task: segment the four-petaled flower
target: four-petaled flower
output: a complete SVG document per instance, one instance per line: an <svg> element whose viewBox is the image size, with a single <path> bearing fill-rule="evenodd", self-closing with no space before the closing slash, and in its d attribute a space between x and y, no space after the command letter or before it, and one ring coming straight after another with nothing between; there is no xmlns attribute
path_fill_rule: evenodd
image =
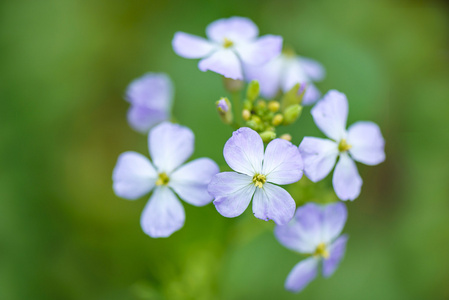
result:
<svg viewBox="0 0 449 300"><path fill-rule="evenodd" d="M194 136L191 130L183 126L164 122L151 130L149 134L149 151L152 158L152 162L144 156L138 153L129 151L120 155L113 173L113 188L116 195L130 200L134 200L148 193L155 188L141 216L141 224L143 231L152 237L167 237L184 226L185 216L184 208L176 196L175 193L183 200L195 206L202 206L211 202L212 198L207 191L207 186L214 175L220 171L215 162L208 158L202 158L196 159L186 164L182 165L192 154L194 149Z"/></svg>
<svg viewBox="0 0 449 300"><path fill-rule="evenodd" d="M333 187L338 197L342 200L353 200L359 196L362 184L362 180L359 174L354 160L369 165L376 165L384 161L385 157L384 146L385 143L379 128L375 123L364 121L357 122L352 125L346 131L346 124L348 112L348 102L345 94L332 90L326 94L324 98L315 105L311 112L314 120L319 129L328 136L331 140L312 137L305 137L299 146L300 151L304 162L304 172L307 177L314 182L319 181L327 176L333 168L338 156L340 160L337 162L333 176Z"/></svg>
<svg viewBox="0 0 449 300"><path fill-rule="evenodd" d="M182 32L176 32L172 43L174 51L182 57L194 59L202 58L198 66L201 71L205 71L210 70L229 78L243 80L242 63L250 65L261 65L278 56L282 48L282 40L281 36L267 35L257 38L258 34L258 28L251 20L241 17L232 17L227 19L220 19L213 22L206 27L206 34L209 40L197 36Z"/></svg>
<svg viewBox="0 0 449 300"><path fill-rule="evenodd" d="M248 81L254 80L258 80L260 84L260 89L261 95L269 99L275 97L279 91L287 92L297 83L301 84L301 92L304 85L306 89L302 104L307 105L311 104L318 100L321 95L319 91L311 81L319 81L323 79L325 75L325 68L318 62L308 58L296 56L295 54L283 53L263 66L253 66L247 65L245 68L245 74Z"/></svg>
<svg viewBox="0 0 449 300"><path fill-rule="evenodd" d="M158 123L165 121L170 117L170 111L173 100L173 85L168 75L161 73L148 73L130 83L126 92L126 99L131 105L127 115L129 124L137 131L144 133L146 133L154 126Z"/></svg>
<svg viewBox="0 0 449 300"><path fill-rule="evenodd" d="M268 144L265 153L263 142L258 133L249 128L243 127L233 133L232 137L226 143L224 149L224 157L227 163L235 172L222 172L213 177L208 188L209 193L215 198L214 203L219 213L226 217L236 217L243 213L253 198L253 213L257 218L265 220L271 219L278 224L286 224L293 217L296 206L295 202L288 192L274 184L289 184L298 181L302 175L303 163L298 148L287 141L282 139L275 139Z"/></svg>
<svg viewBox="0 0 449 300"><path fill-rule="evenodd" d="M293 220L285 226L276 226L275 231L275 235L281 244L290 249L309 256L308 258L298 263L289 274L285 283L285 288L290 291L294 292L298 292L305 288L310 282L316 278L320 261L322 261L322 272L324 277L328 277L332 275L338 266L344 255L348 237L345 235L339 236L345 224L347 217L347 211L344 203L338 202L339 203L330 204L323 206L312 203L306 204L298 209Z"/></svg>

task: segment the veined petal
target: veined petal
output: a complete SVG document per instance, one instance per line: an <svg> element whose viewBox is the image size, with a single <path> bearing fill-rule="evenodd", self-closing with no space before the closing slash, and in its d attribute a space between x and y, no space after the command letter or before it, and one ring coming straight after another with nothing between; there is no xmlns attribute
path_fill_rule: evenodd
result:
<svg viewBox="0 0 449 300"><path fill-rule="evenodd" d="M199 158L188 163L182 166L173 172L170 177L169 186L173 188L180 198L189 203L196 206L202 206L210 203L214 198L208 193L207 188L213 176L219 172L219 169L216 163L212 160L208 158Z"/></svg>
<svg viewBox="0 0 449 300"><path fill-rule="evenodd" d="M315 279L318 273L318 260L313 257L311 257L302 261L296 265L289 274L286 280L285 285L286 289L292 292L299 292L305 288L309 283Z"/></svg>
<svg viewBox="0 0 449 300"><path fill-rule="evenodd" d="M197 36L182 32L176 32L172 41L172 45L174 50L177 55L187 58L195 59L204 57L209 55L213 51L218 47L205 39Z"/></svg>
<svg viewBox="0 0 449 300"><path fill-rule="evenodd" d="M262 65L277 57L281 53L282 47L282 37L273 35L266 35L259 38L255 41L248 42L244 43L239 43L234 47L242 61L246 64L258 66Z"/></svg>
<svg viewBox="0 0 449 300"><path fill-rule="evenodd" d="M292 218L295 212L296 205L293 199L287 191L280 187L269 183L265 183L262 188L257 188L254 195L253 202L253 212L256 217L265 221L272 220L278 225L283 225L288 223Z"/></svg>
<svg viewBox="0 0 449 300"><path fill-rule="evenodd" d="M324 206L322 214L323 214L322 233L322 241L327 244L330 244L334 239L338 237L343 229L347 219L347 210L345 204L341 202L338 202L330 204Z"/></svg>
<svg viewBox="0 0 449 300"><path fill-rule="evenodd" d="M127 118L129 123L133 129L142 133L146 133L154 126L159 123L168 119L169 115L167 111L161 110L157 110L137 105L133 105L128 111Z"/></svg>
<svg viewBox="0 0 449 300"><path fill-rule="evenodd" d="M304 138L299 147L300 152L304 163L304 172L309 179L314 182L320 181L327 176L334 166L338 155L338 145L334 141L319 138L311 137L304 137Z"/></svg>
<svg viewBox="0 0 449 300"><path fill-rule="evenodd" d="M136 79L129 84L126 93L126 100L132 104L141 107L145 107L154 110L168 112L172 104L174 92L173 84L169 76L163 73L148 73Z"/></svg>
<svg viewBox="0 0 449 300"><path fill-rule="evenodd" d="M222 172L213 177L208 187L208 191L215 199L214 204L218 212L222 215L229 218L238 216L242 214L248 206L254 193L256 187L252 182L252 178L246 175L233 172Z"/></svg>
<svg viewBox="0 0 449 300"><path fill-rule="evenodd" d="M353 200L359 196L361 190L362 182L363 182L358 172L355 162L349 157L347 153L342 153L337 164L333 176L333 186L336 193L338 197L342 200Z"/></svg>
<svg viewBox="0 0 449 300"><path fill-rule="evenodd" d="M288 184L296 182L302 177L303 163L300 153L297 147L290 142L282 139L275 139L269 143L266 149L264 157L262 174L266 175L266 181L278 184Z"/></svg>
<svg viewBox="0 0 449 300"><path fill-rule="evenodd" d="M184 162L192 155L194 148L194 133L188 128L177 124L173 124L168 122L164 122L151 130L149 136L149 151L154 164L159 172L163 172L170 173Z"/></svg>
<svg viewBox="0 0 449 300"><path fill-rule="evenodd" d="M247 127L243 127L233 132L232 136L226 143L224 147L224 157L227 163L234 171L252 176L257 173L261 173L262 169L262 163L264 156L264 149L263 142L259 134L255 131Z"/></svg>
<svg viewBox="0 0 449 300"><path fill-rule="evenodd" d="M347 143L352 146L349 152L354 160L355 160L368 165L377 165L385 160L385 155L384 148L385 142L378 125L372 122L364 121L360 121L350 126L348 130Z"/></svg>
<svg viewBox="0 0 449 300"><path fill-rule="evenodd" d="M217 20L208 25L206 29L206 33L208 38L218 43L223 43L225 38L235 43L243 41L251 40L257 37L258 33L258 28L250 19L241 17L232 17Z"/></svg>
<svg viewBox="0 0 449 300"><path fill-rule="evenodd" d="M260 90L260 94L268 99L273 98L277 95L280 90L281 76L282 75L283 61L282 54L261 66L244 65L245 73L247 81L257 80L259 82Z"/></svg>
<svg viewBox="0 0 449 300"><path fill-rule="evenodd" d="M311 112L314 120L319 129L330 138L336 141L339 141L346 137L346 124L348 112L348 102L346 96L342 93L335 90L331 90L312 108Z"/></svg>
<svg viewBox="0 0 449 300"><path fill-rule="evenodd" d="M326 73L324 68L321 63L315 60L309 58L303 57L299 57L299 61L304 71L309 78L314 81L318 81L322 80L325 76Z"/></svg>
<svg viewBox="0 0 449 300"><path fill-rule="evenodd" d="M338 266L344 256L346 248L346 244L348 239L348 235L343 235L337 239L329 248L329 252L330 254L329 258L323 260L323 276L325 277L329 277L334 273Z"/></svg>
<svg viewBox="0 0 449 300"><path fill-rule="evenodd" d="M163 237L167 237L184 226L185 219L185 214L183 206L172 191L167 186L156 188L144 209L141 216L141 226L144 232L154 238Z"/></svg>
<svg viewBox="0 0 449 300"><path fill-rule="evenodd" d="M314 84L309 82L309 83L306 84L306 91L305 91L302 103L304 105L310 105L314 103L321 97L321 93L316 87Z"/></svg>
<svg viewBox="0 0 449 300"><path fill-rule="evenodd" d="M157 175L155 170L148 158L136 152L129 151L121 154L113 171L113 188L116 195L125 199L134 200L148 193L154 187Z"/></svg>
<svg viewBox="0 0 449 300"><path fill-rule="evenodd" d="M201 60L198 65L199 69L204 72L210 70L231 79L239 80L243 79L242 69L241 64L235 52L229 49L219 49L210 56Z"/></svg>

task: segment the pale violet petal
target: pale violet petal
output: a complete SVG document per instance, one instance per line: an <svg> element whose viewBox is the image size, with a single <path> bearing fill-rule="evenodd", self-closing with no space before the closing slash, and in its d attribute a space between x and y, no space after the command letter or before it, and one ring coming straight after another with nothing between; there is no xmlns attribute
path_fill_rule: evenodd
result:
<svg viewBox="0 0 449 300"><path fill-rule="evenodd" d="M327 176L334 166L338 155L338 145L334 141L319 138L311 137L305 137L299 146L299 150L301 154L304 164L304 173L311 181L316 182L321 180Z"/></svg>
<svg viewBox="0 0 449 300"><path fill-rule="evenodd" d="M208 70L215 72L224 76L225 77L237 80L242 80L243 78L242 69L241 64L236 54L233 50L227 49L218 50L208 57L201 60L198 65L199 69L204 72Z"/></svg>
<svg viewBox="0 0 449 300"><path fill-rule="evenodd" d="M250 19L241 17L232 17L217 20L208 25L206 29L206 33L208 38L218 43L223 43L225 38L235 43L251 40L258 36L258 28Z"/></svg>
<svg viewBox="0 0 449 300"><path fill-rule="evenodd" d="M173 124L168 122L164 122L152 129L149 134L149 151L154 164L159 172L163 172L170 173L184 162L192 155L194 148L194 133L188 128L177 124Z"/></svg>
<svg viewBox="0 0 449 300"><path fill-rule="evenodd" d="M275 97L279 93L280 89L281 78L283 65L283 59L281 55L261 66L244 65L245 71L246 80L249 82L256 79L259 83L261 96L270 99Z"/></svg>
<svg viewBox="0 0 449 300"><path fill-rule="evenodd" d="M257 188L254 195L253 202L253 212L256 217L265 221L272 220L278 225L283 225L288 223L292 218L295 212L296 205L293 199L287 191L280 187L269 183L265 183L262 188Z"/></svg>
<svg viewBox="0 0 449 300"><path fill-rule="evenodd" d="M229 218L238 216L242 214L248 206L254 193L256 187L252 182L252 178L246 175L233 172L222 172L213 177L208 187L208 191L215 199L213 202L218 212L222 215Z"/></svg>
<svg viewBox="0 0 449 300"><path fill-rule="evenodd" d="M303 162L298 148L290 142L283 139L275 139L269 143L266 149L264 157L262 174L266 176L266 181L278 184L290 184L299 181L303 173Z"/></svg>
<svg viewBox="0 0 449 300"><path fill-rule="evenodd" d="M302 261L296 265L291 271L288 276L286 280L285 285L286 290L297 293L303 290L309 283L315 279L318 273L318 261L315 257L311 257Z"/></svg>
<svg viewBox="0 0 449 300"><path fill-rule="evenodd" d="M329 244L336 238L338 237L343 229L347 219L347 212L346 205L341 202L335 202L337 203L328 204L323 207L323 213L322 236L322 242Z"/></svg>
<svg viewBox="0 0 449 300"><path fill-rule="evenodd" d="M311 83L307 83L306 85L306 89L302 102L303 105L310 105L316 102L321 96L321 92L317 89L315 85Z"/></svg>
<svg viewBox="0 0 449 300"><path fill-rule="evenodd" d="M259 134L255 131L247 127L243 127L233 132L232 138L230 138L226 143L223 151L226 162L234 171L252 176L257 173L261 173L262 169L262 163L264 156L264 149L263 142Z"/></svg>
<svg viewBox="0 0 449 300"><path fill-rule="evenodd" d="M218 47L207 40L201 37L182 32L176 32L172 41L172 45L174 50L176 54L185 58L189 58L193 59L200 58L207 56Z"/></svg>
<svg viewBox="0 0 449 300"><path fill-rule="evenodd" d="M314 120L319 129L330 138L336 141L339 141L346 137L346 124L348 112L348 102L346 96L342 93L335 90L331 90L312 108L311 112Z"/></svg>
<svg viewBox="0 0 449 300"><path fill-rule="evenodd" d="M385 160L385 155L384 148L385 142L378 125L372 122L365 121L361 121L349 126L347 137L347 143L352 146L349 151L353 159L362 163L369 165L377 165Z"/></svg>
<svg viewBox="0 0 449 300"><path fill-rule="evenodd" d="M129 151L121 154L113 171L113 188L116 195L125 199L134 200L148 193L154 187L157 175L155 170L148 158L136 152Z"/></svg>
<svg viewBox="0 0 449 300"><path fill-rule="evenodd" d="M126 100L134 105L164 112L168 112L172 105L174 90L173 84L169 76L163 73L148 73L136 79L129 84L126 93Z"/></svg>
<svg viewBox="0 0 449 300"><path fill-rule="evenodd" d="M323 79L325 77L326 73L324 68L321 63L315 60L308 58L304 57L300 57L299 60L303 70L310 79L314 81L319 81Z"/></svg>
<svg viewBox="0 0 449 300"><path fill-rule="evenodd" d="M144 209L141 216L141 226L144 232L153 238L166 237L170 236L174 232L183 227L185 220L185 214L183 206L172 191L166 186L156 188Z"/></svg>
<svg viewBox="0 0 449 300"><path fill-rule="evenodd" d="M133 129L142 133L146 133L154 126L162 121L166 121L169 117L169 112L162 110L157 110L137 105L133 105L128 111L127 118L130 125Z"/></svg>
<svg viewBox="0 0 449 300"><path fill-rule="evenodd" d="M282 90L285 92L289 91L294 86L299 83L299 84L303 85L311 81L309 79L302 68L298 58L296 57L284 57L284 75L282 81Z"/></svg>
<svg viewBox="0 0 449 300"><path fill-rule="evenodd" d="M334 171L333 178L333 186L336 193L339 199L344 200L354 200L359 196L361 189L362 184L362 180L358 172L355 162L349 157L347 153L341 154Z"/></svg>
<svg viewBox="0 0 449 300"><path fill-rule="evenodd" d="M181 199L195 206L202 206L210 203L214 198L208 193L207 188L213 176L219 172L219 169L216 163L212 160L208 158L200 158L187 163L176 170L170 175L169 186L172 187Z"/></svg>
<svg viewBox="0 0 449 300"><path fill-rule="evenodd" d="M329 247L329 252L330 256L326 259L323 260L323 276L325 277L329 277L334 273L344 256L346 248L346 244L348 239L348 235L344 235L340 237Z"/></svg>
<svg viewBox="0 0 449 300"><path fill-rule="evenodd" d="M321 206L317 204L313 203L308 203L298 208L295 214L295 219L300 229L300 235L305 253L313 253L318 245L323 241L322 237L323 227L323 210Z"/></svg>
<svg viewBox="0 0 449 300"><path fill-rule="evenodd" d="M304 234L303 229L297 219L293 218L290 222L284 225L280 225L276 226L274 232L277 239L280 243L289 249L300 253L309 254L314 252L316 248L316 243L308 238L308 233Z"/></svg>
<svg viewBox="0 0 449 300"><path fill-rule="evenodd" d="M261 37L254 41L239 44L235 45L235 49L244 64L259 66L264 64L277 57L281 53L282 47L282 37L273 35L266 35Z"/></svg>

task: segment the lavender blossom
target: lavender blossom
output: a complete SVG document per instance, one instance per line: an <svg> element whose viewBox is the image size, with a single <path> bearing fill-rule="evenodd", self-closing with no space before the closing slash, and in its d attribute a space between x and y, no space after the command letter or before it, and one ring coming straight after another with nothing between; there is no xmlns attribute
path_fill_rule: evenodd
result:
<svg viewBox="0 0 449 300"><path fill-rule="evenodd" d="M161 73L148 73L143 76L133 81L128 87L126 93L126 100L130 102L131 106L128 112L128 121L132 128L139 132L146 133L156 124L169 119L171 106L173 101L173 85L168 75Z"/></svg>
<svg viewBox="0 0 449 300"><path fill-rule="evenodd" d="M245 74L248 81L255 80L259 80L261 95L269 99L273 98L277 95L279 91L287 92L297 83L301 84L301 92L303 87L307 88L302 102L305 106L311 104L318 100L321 94L312 82L322 80L325 75L325 71L322 65L318 62L309 58L301 57L291 54L282 54L262 66L255 66L245 65Z"/></svg>
<svg viewBox="0 0 449 300"><path fill-rule="evenodd" d="M249 128L243 127L233 133L232 137L226 143L224 149L224 157L227 163L235 172L222 172L213 177L208 188L209 193L215 198L214 203L218 212L226 217L235 217L241 215L248 206L253 197L253 213L258 218L267 221L271 218L277 224L285 224L293 217L296 205L289 193L275 184L289 184L298 181L302 175L303 163L298 149L288 141L281 139L275 139L269 143L264 154L264 146L261 138L258 133Z"/></svg>
<svg viewBox="0 0 449 300"><path fill-rule="evenodd" d="M344 203L338 202L339 203L329 204L324 206L311 203L306 204L298 209L293 220L286 225L282 226L276 226L275 231L275 235L279 242L286 247L292 250L309 256L308 258L298 263L292 270L288 276L285 283L285 288L290 291L295 292L299 292L305 288L311 281L315 279L318 273L319 263L322 262L322 271L324 277L329 277L334 273L343 257L346 249L347 235L339 236L345 224L347 217L347 211Z"/></svg>
<svg viewBox="0 0 449 300"><path fill-rule="evenodd" d="M194 149L194 136L191 130L183 126L164 122L151 130L149 134L149 150L152 162L144 156L138 153L130 151L120 155L113 172L113 188L116 195L125 199L134 200L154 190L141 216L141 225L144 232L152 237L167 237L184 226L185 216L184 208L176 196L175 193L183 200L195 206L203 206L211 202L212 198L207 191L207 186L214 175L220 171L215 162L208 158L202 158L196 159L186 164L182 165L192 154Z"/></svg>
<svg viewBox="0 0 449 300"><path fill-rule="evenodd" d="M314 182L320 181L328 175L334 166L338 156L339 158L333 176L333 187L338 197L342 200L353 200L359 196L362 184L362 180L359 174L354 160L369 165L376 165L384 161L385 157L384 146L385 143L379 128L375 123L364 121L358 122L352 125L346 131L346 124L348 112L348 102L345 94L332 90L327 93L323 99L315 105L311 112L315 122L322 132L332 140L310 137L305 137L299 146L300 151L304 160L304 172L309 179Z"/></svg>
<svg viewBox="0 0 449 300"><path fill-rule="evenodd" d="M250 65L261 65L278 56L282 48L282 40L281 36L267 35L257 38L258 34L258 28L251 20L241 17L232 17L227 19L220 19L213 22L206 27L206 34L209 40L197 36L182 32L176 32L172 43L174 51L180 56L187 58L195 59L202 58L198 66L201 71L211 70L228 78L243 80L243 76L241 62Z"/></svg>

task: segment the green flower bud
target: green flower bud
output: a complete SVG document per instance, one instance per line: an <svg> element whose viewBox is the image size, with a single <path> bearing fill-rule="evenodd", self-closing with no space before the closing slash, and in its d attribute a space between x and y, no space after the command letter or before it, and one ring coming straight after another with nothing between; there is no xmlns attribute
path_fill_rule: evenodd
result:
<svg viewBox="0 0 449 300"><path fill-rule="evenodd" d="M301 106L298 104L293 104L295 105L291 105L285 109L284 116L284 125L288 125L291 124L297 120L300 115L302 111L302 106Z"/></svg>
<svg viewBox="0 0 449 300"><path fill-rule="evenodd" d="M276 133L272 131L265 131L261 133L260 134L260 135L264 143L268 143L274 139L276 138Z"/></svg>
<svg viewBox="0 0 449 300"><path fill-rule="evenodd" d="M244 109L242 112L242 116L243 120L248 121L251 117L251 113L248 109Z"/></svg>
<svg viewBox="0 0 449 300"><path fill-rule="evenodd" d="M284 94L281 100L281 106L284 111L287 107L288 107L295 104L301 104L305 91L305 88L302 88L300 84L298 83L295 85L288 91Z"/></svg>
<svg viewBox="0 0 449 300"><path fill-rule="evenodd" d="M253 108L253 102L247 99L245 99L243 103L243 108L249 110L250 112Z"/></svg>
<svg viewBox="0 0 449 300"><path fill-rule="evenodd" d="M247 99L251 100L249 101L254 101L258 96L260 91L259 82L256 80L254 80L249 83L247 91Z"/></svg>
<svg viewBox="0 0 449 300"><path fill-rule="evenodd" d="M288 134L284 134L279 137L281 139L288 140L286 141L291 141L292 139L291 135L287 133Z"/></svg>
<svg viewBox="0 0 449 300"><path fill-rule="evenodd" d="M268 109L272 112L274 113L278 111L280 107L280 103L277 101L273 101L275 100L268 102Z"/></svg>
<svg viewBox="0 0 449 300"><path fill-rule="evenodd" d="M272 120L272 125L276 126L280 126L278 125L282 124L283 120L284 120L284 116L281 114L276 114Z"/></svg>

